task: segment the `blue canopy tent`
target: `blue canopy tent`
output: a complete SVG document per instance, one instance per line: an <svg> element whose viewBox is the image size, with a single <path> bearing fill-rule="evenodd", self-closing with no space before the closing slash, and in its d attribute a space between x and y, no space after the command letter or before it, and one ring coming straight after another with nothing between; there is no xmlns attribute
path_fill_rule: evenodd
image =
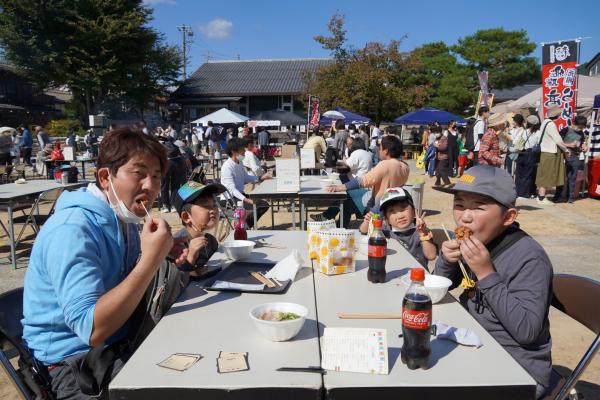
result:
<svg viewBox="0 0 600 400"><path fill-rule="evenodd" d="M337 111L344 115L344 122L346 125L353 124L367 124L371 122L369 118L350 111L344 109L340 107L337 107L332 110ZM320 125L325 125L330 126L336 120L329 118L325 117L321 117L320 121Z"/></svg>
<svg viewBox="0 0 600 400"><path fill-rule="evenodd" d="M403 115L395 119L394 123L401 125L426 125L434 122L438 122L443 125L451 121L464 122L463 118L460 117L449 112L430 107L426 107Z"/></svg>

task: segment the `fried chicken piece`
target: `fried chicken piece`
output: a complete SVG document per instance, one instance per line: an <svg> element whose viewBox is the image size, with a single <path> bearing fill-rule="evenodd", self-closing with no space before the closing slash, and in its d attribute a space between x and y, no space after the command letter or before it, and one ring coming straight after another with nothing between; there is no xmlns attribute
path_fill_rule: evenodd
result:
<svg viewBox="0 0 600 400"><path fill-rule="evenodd" d="M467 239L472 235L472 231L468 228L467 228L463 226L456 228L454 231L456 235L456 239L459 241Z"/></svg>

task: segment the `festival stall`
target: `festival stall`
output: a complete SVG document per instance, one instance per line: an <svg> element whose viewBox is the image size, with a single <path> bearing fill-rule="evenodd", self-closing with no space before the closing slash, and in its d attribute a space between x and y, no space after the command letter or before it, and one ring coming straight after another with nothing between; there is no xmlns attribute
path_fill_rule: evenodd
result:
<svg viewBox="0 0 600 400"><path fill-rule="evenodd" d="M239 124L245 122L250 118L232 111L226 108L222 108L214 112L191 122L193 124L206 126L209 121L212 121L213 124Z"/></svg>
<svg viewBox="0 0 600 400"><path fill-rule="evenodd" d="M371 123L371 119L367 117L361 115L347 110L340 107L337 107L332 110L326 112L322 115L319 124L327 126L331 126L333 122L339 119L344 119L345 125L353 124L358 125L363 124L367 124Z"/></svg>
<svg viewBox="0 0 600 400"><path fill-rule="evenodd" d="M395 119L393 123L400 125L426 125L437 122L443 125L448 124L449 121L464 122L463 118L449 112L430 107L426 107L403 115Z"/></svg>

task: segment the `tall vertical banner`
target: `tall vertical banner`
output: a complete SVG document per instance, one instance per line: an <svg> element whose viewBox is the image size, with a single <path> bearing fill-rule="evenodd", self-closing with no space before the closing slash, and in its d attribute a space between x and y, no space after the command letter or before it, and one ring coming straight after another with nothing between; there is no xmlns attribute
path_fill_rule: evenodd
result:
<svg viewBox="0 0 600 400"><path fill-rule="evenodd" d="M475 109L475 115L478 115L479 108L483 106L487 106L491 109L493 102L494 94L489 93L488 80L488 71L477 71L478 78L480 85L481 90L479 92L477 103Z"/></svg>
<svg viewBox="0 0 600 400"><path fill-rule="evenodd" d="M308 118L308 122L309 130L311 130L318 126L320 119L320 100L318 96L309 95L309 103Z"/></svg>
<svg viewBox="0 0 600 400"><path fill-rule="evenodd" d="M566 126L571 125L576 107L577 75L578 47L578 41L574 41L557 42L542 45L542 96L543 116L546 117L547 109L552 106L559 106L563 110L556 124L559 130Z"/></svg>

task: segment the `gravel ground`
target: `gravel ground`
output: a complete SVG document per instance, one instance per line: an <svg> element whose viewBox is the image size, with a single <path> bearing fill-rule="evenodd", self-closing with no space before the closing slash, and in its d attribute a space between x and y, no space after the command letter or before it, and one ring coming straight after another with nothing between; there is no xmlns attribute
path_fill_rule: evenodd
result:
<svg viewBox="0 0 600 400"><path fill-rule="evenodd" d="M517 204L519 211L519 221L523 229L542 244L552 260L555 273L569 273L590 277L600 281L600 270L598 262L600 258L600 201L595 199L582 199L573 204L559 204L547 206L540 206L533 200L526 200ZM594 338L593 333L587 329L556 310L551 310L550 316L553 341L553 363L564 371L573 369L582 355ZM434 179L421 175L418 171L412 173L411 178L424 178L425 184L423 204L428 213L427 221L430 227L437 228L443 223L449 228L454 226L451 213L451 196L430 189ZM22 285L23 279L27 264L27 258L20 260L17 270L13 270L8 261L8 246L4 236L0 241L0 293ZM584 395L586 399L600 399L600 360L598 356L588 367L586 372L577 386L577 390ZM291 214L282 207L275 215L276 229L291 229ZM2 372L0 375L0 400L6 400L18 398ZM176 214L158 214L155 208L153 214L164 216L174 229L180 225ZM18 253L26 256L31 248L33 235L19 247ZM260 229L270 228L270 219L267 213L259 223ZM0 216L1 222L6 223L4 216ZM412 162L412 171L416 171Z"/></svg>

